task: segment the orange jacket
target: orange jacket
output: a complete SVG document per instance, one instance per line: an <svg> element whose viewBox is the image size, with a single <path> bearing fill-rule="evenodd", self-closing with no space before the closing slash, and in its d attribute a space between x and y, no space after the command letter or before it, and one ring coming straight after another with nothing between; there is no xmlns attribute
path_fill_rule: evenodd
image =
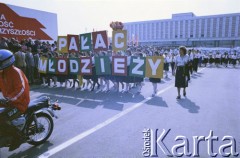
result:
<svg viewBox="0 0 240 158"><path fill-rule="evenodd" d="M10 105L10 107L15 107L20 111L23 113L27 110L29 102L30 102L29 87L28 81L26 77L22 71L14 66L11 66L3 70L3 72L0 72L0 88L4 97L8 99L9 101L8 105ZM0 107L4 107L5 106L0 104Z"/></svg>

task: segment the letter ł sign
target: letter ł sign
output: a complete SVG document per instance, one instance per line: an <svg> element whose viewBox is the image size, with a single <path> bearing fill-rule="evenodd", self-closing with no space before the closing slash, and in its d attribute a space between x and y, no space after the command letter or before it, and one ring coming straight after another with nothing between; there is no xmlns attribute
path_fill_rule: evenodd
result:
<svg viewBox="0 0 240 158"><path fill-rule="evenodd" d="M48 61L48 73L51 74L56 74L56 58L49 58Z"/></svg>
<svg viewBox="0 0 240 158"><path fill-rule="evenodd" d="M92 46L91 41L92 40L91 37L91 33L87 33L85 34L80 34L80 47L81 51L88 51L92 50Z"/></svg>

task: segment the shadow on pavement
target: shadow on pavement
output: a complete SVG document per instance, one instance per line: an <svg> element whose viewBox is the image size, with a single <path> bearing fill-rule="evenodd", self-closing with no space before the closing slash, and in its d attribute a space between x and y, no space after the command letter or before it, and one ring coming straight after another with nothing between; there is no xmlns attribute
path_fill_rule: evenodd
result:
<svg viewBox="0 0 240 158"><path fill-rule="evenodd" d="M161 81L159 84L165 84L166 83L162 78Z"/></svg>
<svg viewBox="0 0 240 158"><path fill-rule="evenodd" d="M201 75L205 73L202 72L197 72L197 74Z"/></svg>
<svg viewBox="0 0 240 158"><path fill-rule="evenodd" d="M115 110L120 110L122 111L124 107L124 104L127 103L136 103L140 102L145 99L141 94L134 95L136 96L133 99L133 94L129 93L118 93L114 92L116 93L108 93L107 95L103 95L101 98L103 99L103 102L104 108Z"/></svg>
<svg viewBox="0 0 240 158"><path fill-rule="evenodd" d="M94 109L98 106L102 105L102 103L100 102L92 101L88 100L84 100L84 101L77 105L78 107L89 108Z"/></svg>
<svg viewBox="0 0 240 158"><path fill-rule="evenodd" d="M99 106L103 106L103 108L105 108L115 110L122 111L125 103L136 103L140 102L145 99L141 94L136 95L133 99L133 94L129 93L109 92L111 93L97 93L86 91L81 91L81 92L69 90L63 89L65 90L60 90L55 89L55 90L50 89L42 90L44 89L41 89L37 90L33 90L36 92L38 91L43 93L45 92L48 94L42 94L37 97L44 96L49 96L53 101L58 99L59 103L65 103L73 105L80 107L94 109L98 107Z"/></svg>
<svg viewBox="0 0 240 158"><path fill-rule="evenodd" d="M124 104L118 102L114 102L111 104L104 104L104 108L109 109L121 111L123 110Z"/></svg>
<svg viewBox="0 0 240 158"><path fill-rule="evenodd" d="M195 76L200 77L202 77L202 73L199 73L199 72L195 74Z"/></svg>
<svg viewBox="0 0 240 158"><path fill-rule="evenodd" d="M35 158L39 157L36 155L40 155L45 152L48 151L50 146L53 146L53 144L47 141L47 142L43 144L38 146L34 146L24 151L23 151L16 153L18 154L14 153L7 158Z"/></svg>
<svg viewBox="0 0 240 158"><path fill-rule="evenodd" d="M163 79L166 81L171 81L172 79L168 77ZM175 79L174 77L173 79Z"/></svg>
<svg viewBox="0 0 240 158"><path fill-rule="evenodd" d="M163 97L156 96L154 97L150 100L147 101L146 104L151 105L162 107L168 107L167 103L161 98Z"/></svg>
<svg viewBox="0 0 240 158"><path fill-rule="evenodd" d="M198 106L193 102L187 98L183 98L185 99L181 99L176 102L181 105L183 108L188 109L189 113L199 113L199 111L200 107Z"/></svg>

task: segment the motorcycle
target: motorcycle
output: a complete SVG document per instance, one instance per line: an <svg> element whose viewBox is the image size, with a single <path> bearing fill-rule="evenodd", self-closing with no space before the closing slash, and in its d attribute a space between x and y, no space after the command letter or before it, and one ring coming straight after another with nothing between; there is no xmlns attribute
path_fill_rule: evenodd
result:
<svg viewBox="0 0 240 158"><path fill-rule="evenodd" d="M61 108L58 104L57 101L53 102L51 102L50 98L46 96L43 96L30 102L26 111L26 112L19 117L11 121L12 126L13 125L21 131L25 137L26 138L24 143L27 143L33 145L39 145L44 143L51 135L54 127L53 118L58 118L55 113L56 110L61 110ZM9 136L0 131L0 148L4 147L8 147L11 145L13 137ZM4 109L1 109L0 112L1 113Z"/></svg>

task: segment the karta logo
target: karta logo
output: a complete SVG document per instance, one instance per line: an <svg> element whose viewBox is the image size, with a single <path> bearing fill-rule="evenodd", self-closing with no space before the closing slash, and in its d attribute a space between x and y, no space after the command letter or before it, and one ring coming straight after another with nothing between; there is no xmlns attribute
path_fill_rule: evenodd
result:
<svg viewBox="0 0 240 158"><path fill-rule="evenodd" d="M47 40L53 40L52 38L45 33L42 29L46 29L37 19L33 18L24 17L20 16L5 4L1 3L0 4L0 37L12 38L12 37L17 39L19 40L26 39L30 37L34 39Z"/></svg>
<svg viewBox="0 0 240 158"><path fill-rule="evenodd" d="M165 156L163 157L237 157L239 156L239 152L237 150L237 143L238 141L232 136L229 135L223 136L221 140L218 136L214 135L213 130L210 130L209 135L207 136L192 136L192 138L189 138L183 135L177 135L175 138L171 139L170 143L165 142L165 138L169 135L172 135L168 133L170 133L171 129L167 130L163 129L161 135L158 131L158 129L154 130L153 129L145 128L143 131L144 146L142 154L145 157L158 157L158 148ZM200 151L205 151L199 149L204 147L205 146L206 153L200 153ZM170 146L166 144L173 144L173 146ZM218 146L218 148L215 147ZM202 155L204 154L205 156Z"/></svg>

